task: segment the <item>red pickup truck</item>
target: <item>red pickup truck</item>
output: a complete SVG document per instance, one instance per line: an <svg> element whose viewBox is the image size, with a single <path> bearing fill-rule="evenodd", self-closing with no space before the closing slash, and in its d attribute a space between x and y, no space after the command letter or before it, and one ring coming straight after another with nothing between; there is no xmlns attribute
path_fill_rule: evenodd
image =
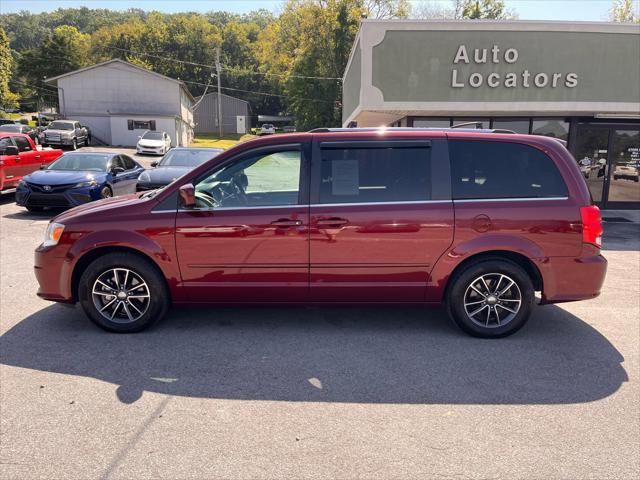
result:
<svg viewBox="0 0 640 480"><path fill-rule="evenodd" d="M41 168L42 165L47 165L62 155L63 151L58 149L48 149L38 150L34 142L28 135L8 132L0 132L0 192L8 189L15 188L20 180L25 176Z"/></svg>

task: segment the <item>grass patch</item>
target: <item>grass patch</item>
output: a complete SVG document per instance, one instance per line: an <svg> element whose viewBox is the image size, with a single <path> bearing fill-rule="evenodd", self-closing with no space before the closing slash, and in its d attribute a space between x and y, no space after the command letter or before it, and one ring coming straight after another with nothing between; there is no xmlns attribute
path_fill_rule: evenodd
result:
<svg viewBox="0 0 640 480"><path fill-rule="evenodd" d="M221 138L214 134L198 134L194 139L191 146L196 147L219 148L227 149L241 142L249 140L255 137L254 135L244 134L236 134L226 135Z"/></svg>

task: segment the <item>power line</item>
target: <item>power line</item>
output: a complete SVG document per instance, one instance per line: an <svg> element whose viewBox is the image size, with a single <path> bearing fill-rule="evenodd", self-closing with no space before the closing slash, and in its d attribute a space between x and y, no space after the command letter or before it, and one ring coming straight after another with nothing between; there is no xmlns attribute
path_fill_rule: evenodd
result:
<svg viewBox="0 0 640 480"><path fill-rule="evenodd" d="M226 66L222 68L225 70L235 72L246 75L270 76L274 76L288 78L316 79L317 80L337 80L341 81L343 79L336 77L308 76L293 74L282 74L267 72L260 72L242 69L235 67L226 67Z"/></svg>
<svg viewBox="0 0 640 480"><path fill-rule="evenodd" d="M297 78L323 80L336 80L340 81L343 79L336 77L310 76L291 74L282 74L267 72L260 72L244 69L240 69L236 67L231 67L223 65L221 70L234 71L246 75L269 76L274 76L286 78ZM200 63L187 61L154 54L149 54L144 52L140 52L113 46L103 46L103 48L114 49L120 51L137 55L141 55L160 59L178 63L215 69L215 65L204 64Z"/></svg>
<svg viewBox="0 0 640 480"><path fill-rule="evenodd" d="M276 94L264 92L251 91L229 87L221 87L222 91L223 90L237 91L246 93L266 96L270 96L284 98L295 98L295 99L311 101L325 103L336 103L331 101L327 100L314 99L310 98L293 96L289 95ZM181 80L182 82L192 84L203 86L207 85L199 82Z"/></svg>

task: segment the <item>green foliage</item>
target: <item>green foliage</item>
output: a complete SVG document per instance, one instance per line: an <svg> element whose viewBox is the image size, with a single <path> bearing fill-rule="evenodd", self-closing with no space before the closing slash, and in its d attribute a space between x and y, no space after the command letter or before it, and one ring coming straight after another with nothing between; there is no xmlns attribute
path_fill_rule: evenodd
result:
<svg viewBox="0 0 640 480"><path fill-rule="evenodd" d="M13 68L13 58L9 44L9 39L4 30L0 27L0 107L5 108L17 108L19 96L11 91L9 84Z"/></svg>
<svg viewBox="0 0 640 480"><path fill-rule="evenodd" d="M464 0L460 6L461 10L461 18L468 19L505 19L513 17L513 14L506 10L505 5L503 0Z"/></svg>
<svg viewBox="0 0 640 480"><path fill-rule="evenodd" d="M45 78L50 78L88 65L92 62L89 55L90 49L90 35L79 32L75 26L64 25L55 28L50 36L45 39L40 47L28 49L22 52L19 58L18 69L19 74L29 86L36 90L38 97L52 88L44 83Z"/></svg>
<svg viewBox="0 0 640 480"><path fill-rule="evenodd" d="M17 62L3 60L3 79L13 75L12 86L29 102L55 99L55 91L42 80L115 57L185 82L194 96L216 90L215 72L216 48L221 48L223 93L249 101L253 114L295 115L297 130L340 125L342 77L361 18L406 18L410 12L410 0L286 0L277 16L264 9L241 15L227 12L165 14L134 9L119 11L86 8L58 9L52 12L35 14L27 12L0 15L0 24L6 31ZM453 0L456 18L506 18L510 16L501 0ZM3 99L9 98L3 91Z"/></svg>
<svg viewBox="0 0 640 480"><path fill-rule="evenodd" d="M633 0L614 0L610 12L610 21L619 22L640 23L640 4L638 3L634 4Z"/></svg>

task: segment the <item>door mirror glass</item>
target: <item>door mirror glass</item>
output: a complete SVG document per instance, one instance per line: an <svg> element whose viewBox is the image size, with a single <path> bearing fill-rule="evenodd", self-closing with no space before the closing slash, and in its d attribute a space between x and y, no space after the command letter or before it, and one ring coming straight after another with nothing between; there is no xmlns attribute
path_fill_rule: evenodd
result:
<svg viewBox="0 0 640 480"><path fill-rule="evenodd" d="M157 166L159 162L158 161L154 161L150 163L151 167L155 167Z"/></svg>
<svg viewBox="0 0 640 480"><path fill-rule="evenodd" d="M180 187L179 192L179 199L180 207L184 209L190 209L195 208L196 204L195 197L195 189L193 184L189 183L184 185Z"/></svg>

